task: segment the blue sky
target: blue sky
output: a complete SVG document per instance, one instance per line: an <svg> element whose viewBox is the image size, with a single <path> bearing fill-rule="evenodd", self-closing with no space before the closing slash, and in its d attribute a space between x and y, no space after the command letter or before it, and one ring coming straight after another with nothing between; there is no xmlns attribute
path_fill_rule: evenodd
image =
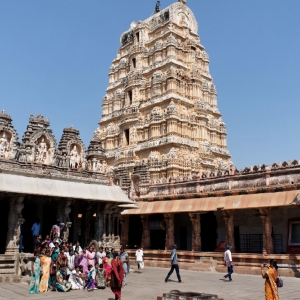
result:
<svg viewBox="0 0 300 300"><path fill-rule="evenodd" d="M21 138L27 126L30 114L41 114L50 119L51 125L58 143L64 127L73 126L80 130L83 141L88 145L101 115L101 101L107 87L109 67L117 52L121 33L128 29L131 22L145 19L153 13L156 0L90 0L86 1L70 0L0 0L0 109L4 108L13 117L13 123ZM228 136L228 145L233 161L238 168L258 164L268 164L285 160L300 159L300 141L298 134L300 103L299 89L300 85L300 0L188 0L188 5L194 12L199 25L199 33L201 41L210 57L210 70L218 90L218 99L219 107L227 126ZM161 0L162 9L177 0Z"/></svg>

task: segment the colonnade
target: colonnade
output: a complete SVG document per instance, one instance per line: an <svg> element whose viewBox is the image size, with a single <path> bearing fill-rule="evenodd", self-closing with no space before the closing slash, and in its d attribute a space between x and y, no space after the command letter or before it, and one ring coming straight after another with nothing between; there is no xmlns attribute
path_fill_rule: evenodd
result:
<svg viewBox="0 0 300 300"><path fill-rule="evenodd" d="M93 239L103 246L117 248L120 244L120 216L121 208L116 204L110 203L88 202L85 206L83 201L74 199L62 198L52 199L52 206L55 206L56 210L47 212L46 213L53 214L48 221L47 225L43 219L45 216L44 206L47 199L40 197L35 197L30 203L34 205L33 216L40 218L40 233L42 233L42 226L48 226L50 231L51 227L57 220L65 224L61 234L64 238L68 239L70 230L72 230L72 242L79 241L85 245L89 244ZM13 254L19 252L19 246L21 230L21 226L25 221L22 211L26 206L27 201L23 202L25 198L31 196L27 195L22 195L6 194L4 198L0 201L6 201L9 205L6 241L5 254ZM43 232L48 232L48 228L44 228ZM32 221L30 221L30 227Z"/></svg>
<svg viewBox="0 0 300 300"><path fill-rule="evenodd" d="M271 218L271 208L260 208L259 211L263 227L263 254L272 254L274 249L273 248L272 225ZM192 225L192 251L201 251L202 247L201 242L201 214L197 213L189 213L189 217ZM234 210L223 210L222 213L226 228L226 233L225 240L228 245L232 246L231 251L235 253L234 224ZM164 222L166 226L165 249L168 250L172 249L175 242L174 213L163 214ZM140 215L143 228L141 240L141 247L145 249L150 249L150 240L149 215ZM130 215L121 215L122 232L121 233L121 244L125 245L129 245L129 221Z"/></svg>

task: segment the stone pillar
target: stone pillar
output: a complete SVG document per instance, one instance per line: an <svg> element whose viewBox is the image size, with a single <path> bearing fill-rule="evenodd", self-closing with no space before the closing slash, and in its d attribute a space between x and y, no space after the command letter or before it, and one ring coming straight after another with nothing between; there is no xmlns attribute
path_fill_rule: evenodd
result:
<svg viewBox="0 0 300 300"><path fill-rule="evenodd" d="M141 215L141 219L143 227L142 237L141 246L144 249L149 249L150 247L150 237L149 220L149 215Z"/></svg>
<svg viewBox="0 0 300 300"><path fill-rule="evenodd" d="M78 218L78 214L80 213L79 208L79 204L78 200L77 200L74 205L73 210L73 220L74 220L72 225L73 229L73 241L75 242L79 240L79 236L81 236L81 218Z"/></svg>
<svg viewBox="0 0 300 300"><path fill-rule="evenodd" d="M98 208L96 214L94 231L95 232L94 237L94 238L97 242L101 242L104 230L104 220L103 216L104 216L99 206L101 205L98 205Z"/></svg>
<svg viewBox="0 0 300 300"><path fill-rule="evenodd" d="M103 214L103 239L106 237L107 233L107 215L105 211Z"/></svg>
<svg viewBox="0 0 300 300"><path fill-rule="evenodd" d="M120 236L120 216L117 216L117 236Z"/></svg>
<svg viewBox="0 0 300 300"><path fill-rule="evenodd" d="M6 249L5 254L11 254L18 253L19 251L20 229L20 227L24 222L25 221L22 216L21 213L24 206L23 202L24 198L24 196L18 196L11 199L10 200L10 207L8 219L8 227Z"/></svg>
<svg viewBox="0 0 300 300"><path fill-rule="evenodd" d="M110 212L108 215L108 236L111 236L112 234L112 215Z"/></svg>
<svg viewBox="0 0 300 300"><path fill-rule="evenodd" d="M124 245L126 248L128 244L129 224L129 216L127 215L121 215L120 221L121 223L121 245Z"/></svg>
<svg viewBox="0 0 300 300"><path fill-rule="evenodd" d="M189 215L192 225L192 251L201 251L201 233L200 218L200 214L197 214L189 213Z"/></svg>
<svg viewBox="0 0 300 300"><path fill-rule="evenodd" d="M228 210L224 210L222 211L226 227L226 234L225 239L227 244L231 246L232 246L231 251L231 252L235 252L235 248L234 233L234 228L233 215L233 211Z"/></svg>
<svg viewBox="0 0 300 300"><path fill-rule="evenodd" d="M174 214L164 214L164 218L166 225L166 233L165 246L165 250L169 250L173 249L174 241Z"/></svg>
<svg viewBox="0 0 300 300"><path fill-rule="evenodd" d="M273 254L273 245L272 230L271 213L271 209L269 208L261 208L259 209L261 216L259 217L261 217L263 224L263 254Z"/></svg>
<svg viewBox="0 0 300 300"><path fill-rule="evenodd" d="M92 211L93 205L91 204L89 204L86 209L85 216L85 226L84 243L85 245L89 244L91 240L90 232L92 217Z"/></svg>

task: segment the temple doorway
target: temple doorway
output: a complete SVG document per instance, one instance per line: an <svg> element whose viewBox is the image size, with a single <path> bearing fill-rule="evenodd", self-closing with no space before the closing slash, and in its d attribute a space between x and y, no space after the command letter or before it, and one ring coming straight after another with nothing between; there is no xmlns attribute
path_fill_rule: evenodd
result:
<svg viewBox="0 0 300 300"><path fill-rule="evenodd" d="M150 249L153 250L164 250L165 248L166 229L165 226L164 218L162 214L155 214L149 216L149 220L150 238Z"/></svg>
<svg viewBox="0 0 300 300"><path fill-rule="evenodd" d="M141 219L139 215L134 215L129 217L129 229L128 244L129 242L128 248L132 249L136 248L141 245L142 229L142 224Z"/></svg>
<svg viewBox="0 0 300 300"><path fill-rule="evenodd" d="M23 225L23 243L22 241L23 247L23 252L28 253L32 253L33 251L33 239L31 229L33 224L36 220L37 214L37 207L36 203L32 203L30 200L25 198L24 201L24 207L22 211L22 215L25 220L24 224Z"/></svg>
<svg viewBox="0 0 300 300"><path fill-rule="evenodd" d="M217 246L217 220L215 215L214 212L209 212L205 214L201 214L201 237L202 251L205 252L214 252Z"/></svg>
<svg viewBox="0 0 300 300"><path fill-rule="evenodd" d="M8 223L9 207L9 202L4 199L1 199L0 221L0 227L3 234L1 239L0 240L0 254L4 254L6 249L6 243L8 227Z"/></svg>
<svg viewBox="0 0 300 300"><path fill-rule="evenodd" d="M192 246L192 224L190 220L189 215L186 213L177 213L179 214L175 214L174 218L175 234L175 244L177 244L177 249L180 250L191 250Z"/></svg>

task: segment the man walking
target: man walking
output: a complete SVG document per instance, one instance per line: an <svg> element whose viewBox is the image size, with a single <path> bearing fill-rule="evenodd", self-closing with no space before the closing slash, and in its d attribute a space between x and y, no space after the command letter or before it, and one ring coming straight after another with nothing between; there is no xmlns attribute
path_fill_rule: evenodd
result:
<svg viewBox="0 0 300 300"><path fill-rule="evenodd" d="M139 247L135 254L136 258L136 260L138 268L138 272L139 274L141 273L140 269L144 267L143 260L143 250Z"/></svg>
<svg viewBox="0 0 300 300"><path fill-rule="evenodd" d="M224 254L224 259L225 267L226 265L228 269L228 273L224 276L224 279L229 278L229 282L233 281L232 280L231 274L233 273L232 256L230 249L231 247L232 246L228 245L226 246L226 250Z"/></svg>
<svg viewBox="0 0 300 300"><path fill-rule="evenodd" d="M36 218L36 222L33 224L31 229L32 233L33 241L33 252L35 249L35 245L38 235L39 237L40 231L40 219L38 218Z"/></svg>
<svg viewBox="0 0 300 300"><path fill-rule="evenodd" d="M168 282L169 277L171 276L175 268L176 271L176 273L178 280L179 283L183 282L181 280L181 279L179 271L178 261L177 254L177 245L175 244L171 253L171 269L168 274L165 280L165 282Z"/></svg>

